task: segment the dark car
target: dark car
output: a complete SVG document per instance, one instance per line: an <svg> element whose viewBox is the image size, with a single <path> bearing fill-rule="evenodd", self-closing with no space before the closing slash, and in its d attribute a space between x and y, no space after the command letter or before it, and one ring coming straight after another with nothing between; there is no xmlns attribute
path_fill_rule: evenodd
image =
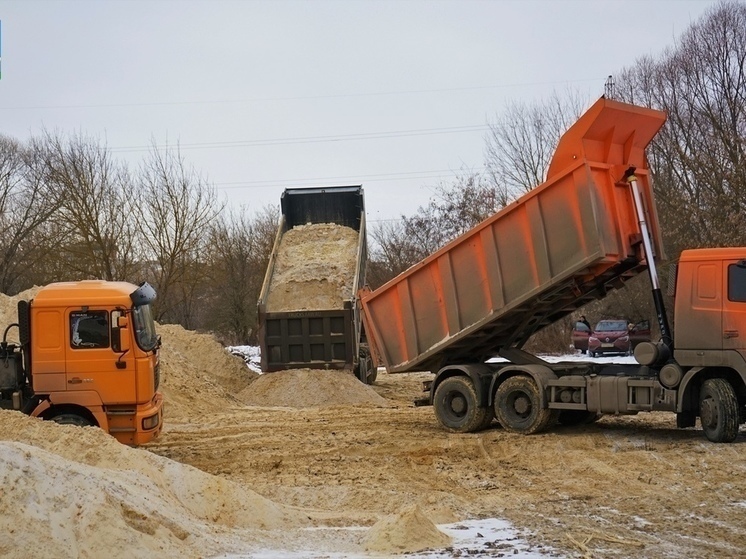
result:
<svg viewBox="0 0 746 559"><path fill-rule="evenodd" d="M579 321L575 323L571 338L573 347L577 350L579 350L584 354L588 349L588 340L591 332L591 328L583 322Z"/></svg>
<svg viewBox="0 0 746 559"><path fill-rule="evenodd" d="M648 320L634 324L624 319L615 319L599 321L588 338L588 353L592 357L598 354L607 353L623 354L630 355L638 343L650 340L650 328Z"/></svg>

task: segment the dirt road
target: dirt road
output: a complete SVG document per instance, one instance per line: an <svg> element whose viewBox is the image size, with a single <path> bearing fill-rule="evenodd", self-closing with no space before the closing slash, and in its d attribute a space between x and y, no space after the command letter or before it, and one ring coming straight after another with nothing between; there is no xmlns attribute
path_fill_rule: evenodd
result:
<svg viewBox="0 0 746 559"><path fill-rule="evenodd" d="M373 390L388 400L387 406L342 405L313 408L238 406L215 413L180 415L170 418L161 437L147 448L153 452L239 482L278 503L323 511L330 525L372 524L383 515L415 503L436 523L487 517L505 518L526 530L526 538L537 546L550 546L570 556L605 557L743 557L746 540L746 434L741 434L734 444L709 444L698 429L675 430L673 414L641 414L635 417L608 417L589 427L556 427L550 432L532 436L512 435L495 426L478 434L449 434L437 425L430 407L412 407L425 374L381 375Z"/></svg>

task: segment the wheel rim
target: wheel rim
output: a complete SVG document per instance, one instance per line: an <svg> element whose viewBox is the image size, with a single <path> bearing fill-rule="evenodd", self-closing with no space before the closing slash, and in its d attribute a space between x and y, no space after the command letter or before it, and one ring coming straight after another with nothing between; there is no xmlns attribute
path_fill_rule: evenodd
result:
<svg viewBox="0 0 746 559"><path fill-rule="evenodd" d="M456 418L463 418L468 408L467 403L463 395L458 392L452 392L447 395L446 405L452 416Z"/></svg>
<svg viewBox="0 0 746 559"><path fill-rule="evenodd" d="M522 420L528 419L532 412L532 405L530 397L523 392L516 391L510 394L508 398L508 402L509 408L516 417Z"/></svg>
<svg viewBox="0 0 746 559"><path fill-rule="evenodd" d="M717 427L718 417L718 411L713 399L711 398L705 398L700 405L700 419L703 427L712 428Z"/></svg>

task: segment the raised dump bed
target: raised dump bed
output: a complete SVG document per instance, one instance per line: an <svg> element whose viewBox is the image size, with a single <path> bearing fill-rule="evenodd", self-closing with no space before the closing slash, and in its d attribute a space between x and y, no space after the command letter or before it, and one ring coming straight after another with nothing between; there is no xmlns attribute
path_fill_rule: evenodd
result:
<svg viewBox="0 0 746 559"><path fill-rule="evenodd" d="M665 120L664 113L601 98L562 137L550 166L547 181L375 291L361 294L366 333L375 357L390 373L417 370L436 371L447 364L480 362L522 346L533 333L621 284L646 268L632 193L624 177L629 167L635 167L655 254L662 256L659 226L644 151Z"/></svg>
<svg viewBox="0 0 746 559"><path fill-rule="evenodd" d="M266 372L292 368L357 368L360 351L361 325L357 293L365 281L366 241L363 189L359 186L341 187L286 189L281 198L281 218L258 304L259 338L261 349L261 369Z"/></svg>

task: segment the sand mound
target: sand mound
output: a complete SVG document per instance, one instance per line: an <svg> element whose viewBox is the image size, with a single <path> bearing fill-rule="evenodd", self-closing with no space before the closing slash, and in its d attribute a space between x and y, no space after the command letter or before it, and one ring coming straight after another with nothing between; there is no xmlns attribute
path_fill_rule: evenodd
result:
<svg viewBox="0 0 746 559"><path fill-rule="evenodd" d="M305 369L292 369L264 374L247 388L238 394L238 399L247 405L289 407L297 408L333 406L338 405L363 405L385 407L390 405L386 399L380 396L369 386L363 384L348 371Z"/></svg>
<svg viewBox="0 0 746 559"><path fill-rule="evenodd" d="M128 550L128 557L197 557L218 552L217 537L231 528L282 529L306 525L306 515L282 507L235 483L153 454L123 445L99 429L57 425L7 410L0 410L0 469L4 494L0 502L0 528L7 536L0 545L0 556L24 558L30 555L41 557L100 557L104 549Z"/></svg>
<svg viewBox="0 0 746 559"><path fill-rule="evenodd" d="M402 553L419 551L430 548L440 548L448 546L452 543L451 537L440 531L430 519L416 506L408 506L397 513L384 518L370 528L365 538L364 543L366 551L385 553Z"/></svg>
<svg viewBox="0 0 746 559"><path fill-rule="evenodd" d="M302 310L343 309L344 300L351 298L356 266L359 233L350 227L328 223L318 223L295 226L282 235L276 256L266 308L268 312L282 312Z"/></svg>
<svg viewBox="0 0 746 559"><path fill-rule="evenodd" d="M164 394L166 413L165 419L181 419L186 417L223 411L227 408L242 405L235 395L252 383L259 375L249 369L242 358L232 355L210 335L189 331L178 325L159 325L157 330L162 336L163 345L160 353L161 367L161 389Z"/></svg>
<svg viewBox="0 0 746 559"><path fill-rule="evenodd" d="M23 300L28 301L35 297L41 287L35 286L13 296L9 296L4 294L0 294L0 328L4 329L9 325L18 322L17 306L19 301ZM18 342L18 328L11 328L8 333L7 342Z"/></svg>

